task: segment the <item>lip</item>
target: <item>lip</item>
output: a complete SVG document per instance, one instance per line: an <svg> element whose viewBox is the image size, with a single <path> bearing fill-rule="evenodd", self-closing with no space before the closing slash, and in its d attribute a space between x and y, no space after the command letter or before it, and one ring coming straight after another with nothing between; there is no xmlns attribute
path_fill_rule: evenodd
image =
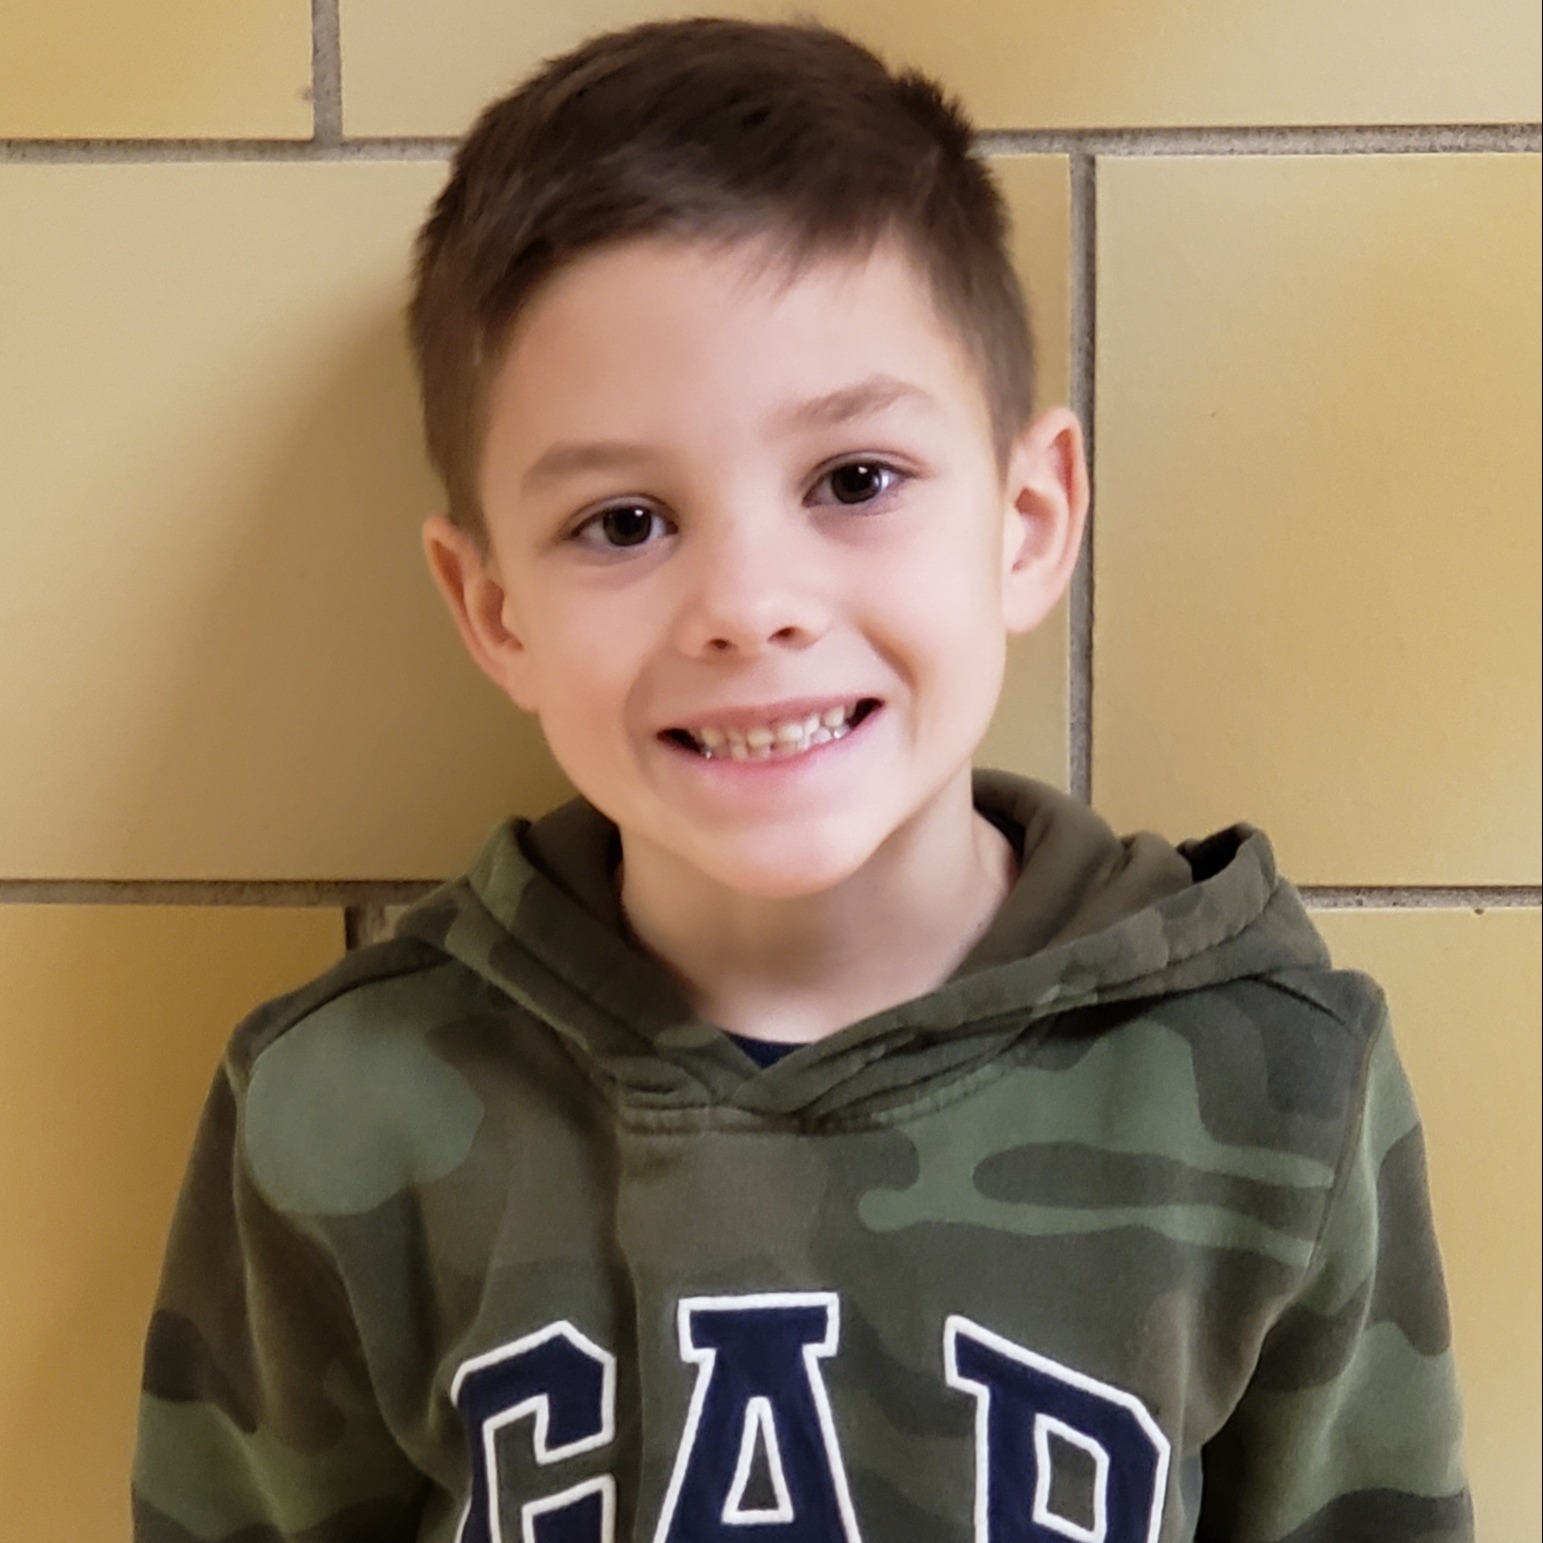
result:
<svg viewBox="0 0 1543 1543"><path fill-rule="evenodd" d="M798 719L867 700L882 704L883 698L873 693L857 692L852 694L786 699L771 703L755 705L736 705L704 710L671 722L659 733L666 734L674 730L695 731L703 726L728 727L765 725L780 720Z"/></svg>

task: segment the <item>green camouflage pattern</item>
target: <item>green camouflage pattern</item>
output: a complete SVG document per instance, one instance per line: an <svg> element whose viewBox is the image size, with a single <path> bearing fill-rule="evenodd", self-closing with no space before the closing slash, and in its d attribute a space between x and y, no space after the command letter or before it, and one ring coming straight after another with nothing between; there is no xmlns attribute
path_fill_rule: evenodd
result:
<svg viewBox="0 0 1543 1543"><path fill-rule="evenodd" d="M1420 1128L1375 983L1336 969L1261 833L1242 825L1175 849L1149 833L1121 840L1083 806L1036 782L979 772L976 802L1023 837L1022 875L986 938L940 987L759 1070L734 1041L694 1017L663 970L626 942L610 883L617 833L584 803L497 831L470 873L423 899L389 941L356 952L312 985L260 1009L237 1030L214 1084L181 1198L147 1349L133 1502L138 1543L452 1543L468 1506L472 1453L450 1391L461 1364L561 1320L615 1356L615 1439L550 1466L536 1461L528 1418L497 1434L501 1538L522 1539L522 1503L612 1475L615 1539L654 1540L697 1380L676 1332L682 1297L830 1291L840 1299L839 1347L821 1365L857 1525L864 1543L988 1543L976 1516L975 1401L945 1376L945 1326L954 1315L1139 1400L1170 1442L1161 1543L1443 1543L1472 1537L1445 1299L1426 1195Z"/></svg>

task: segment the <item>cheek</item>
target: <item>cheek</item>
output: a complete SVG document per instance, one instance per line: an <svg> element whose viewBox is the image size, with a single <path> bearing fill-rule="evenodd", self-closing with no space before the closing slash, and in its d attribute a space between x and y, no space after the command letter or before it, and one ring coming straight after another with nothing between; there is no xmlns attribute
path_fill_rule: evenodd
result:
<svg viewBox="0 0 1543 1543"><path fill-rule="evenodd" d="M549 595L534 603L527 613L527 643L533 677L540 696L542 721L569 734L591 734L602 725L601 713L613 713L628 691L636 648L631 641L633 634L613 607L593 596L569 597L558 603Z"/></svg>
<svg viewBox="0 0 1543 1543"><path fill-rule="evenodd" d="M604 618L619 609L607 594L584 584L573 583L560 574L545 584L536 586L528 596L525 609L533 650L542 657L544 666L552 670L590 674L605 663L606 651L597 645L596 639L615 635L603 625Z"/></svg>
<svg viewBox="0 0 1543 1543"><path fill-rule="evenodd" d="M904 605L912 619L912 637L918 656L918 672L932 687L934 710L970 733L983 732L995 708L1005 672L1006 646L997 552L975 541L967 551L935 549L920 570L906 577Z"/></svg>
<svg viewBox="0 0 1543 1543"><path fill-rule="evenodd" d="M939 538L917 543L887 569L883 581L889 611L915 638L926 639L930 651L942 658L951 658L962 649L979 647L982 636L1002 629L1000 584L997 569L999 554L977 539L977 533L939 522Z"/></svg>

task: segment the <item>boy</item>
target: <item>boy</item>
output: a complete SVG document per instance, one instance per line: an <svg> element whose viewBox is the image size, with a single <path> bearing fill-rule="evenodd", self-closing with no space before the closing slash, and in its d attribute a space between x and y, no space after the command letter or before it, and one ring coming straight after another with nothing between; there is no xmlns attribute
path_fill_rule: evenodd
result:
<svg viewBox="0 0 1543 1543"><path fill-rule="evenodd" d="M579 48L483 115L421 236L412 322L430 445L450 498L423 534L430 566L475 662L541 726L581 800L496 833L470 873L416 905L398 931L238 1030L198 1137L148 1349L135 1510L141 1541L514 1542L1002 1543L1454 1539L1469 1536L1445 1313L1415 1119L1373 984L1335 971L1261 834L1240 825L1175 849L1149 833L1121 840L1088 810L1038 783L970 769L1001 685L1005 635L1037 626L1068 585L1088 504L1079 426L1063 408L1032 415L1031 350L997 196L954 107L832 32L707 20L644 26Z"/></svg>

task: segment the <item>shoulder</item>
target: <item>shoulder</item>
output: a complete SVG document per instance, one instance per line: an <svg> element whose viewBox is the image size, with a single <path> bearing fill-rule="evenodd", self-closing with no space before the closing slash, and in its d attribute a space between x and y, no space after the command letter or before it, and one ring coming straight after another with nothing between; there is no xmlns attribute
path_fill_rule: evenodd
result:
<svg viewBox="0 0 1543 1543"><path fill-rule="evenodd" d="M283 1210L313 1214L357 1214L411 1185L445 1175L463 1162L483 1117L483 1104L452 1049L457 1029L483 1019L494 1007L487 985L463 965L421 940L398 938L360 949L305 986L259 1007L232 1036L226 1065L239 1106L238 1140L251 1175L270 1201Z"/></svg>
<svg viewBox="0 0 1543 1543"><path fill-rule="evenodd" d="M235 1083L243 1086L258 1063L274 1045L297 1030L353 1010L362 995L373 1004L413 991L413 984L450 961L442 950L418 938L395 937L350 951L320 975L259 1005L236 1027L226 1053Z"/></svg>
<svg viewBox="0 0 1543 1543"><path fill-rule="evenodd" d="M1260 1145L1295 1151L1336 1169L1359 1124L1379 1044L1385 1039L1386 1005L1382 991L1370 977L1356 972L1304 965L1246 977L1150 1003L1142 1017L1177 1036L1184 1046L1199 1118L1213 1136L1230 1144Z"/></svg>

